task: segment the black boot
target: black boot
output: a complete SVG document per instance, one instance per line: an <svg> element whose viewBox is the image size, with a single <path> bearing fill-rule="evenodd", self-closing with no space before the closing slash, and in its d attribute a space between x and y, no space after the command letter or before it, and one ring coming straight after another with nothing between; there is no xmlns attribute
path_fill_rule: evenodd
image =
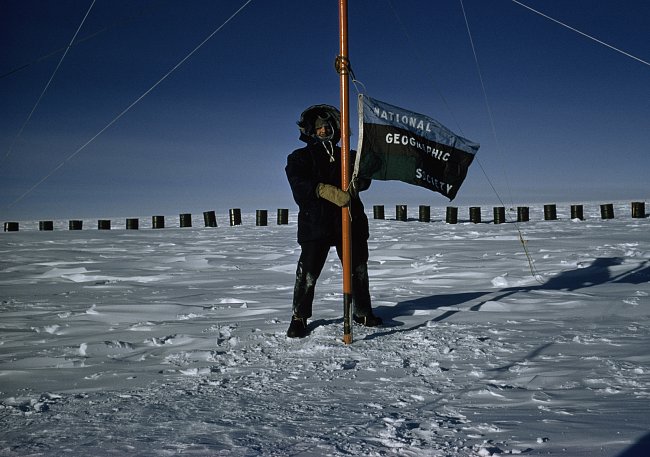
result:
<svg viewBox="0 0 650 457"><path fill-rule="evenodd" d="M301 318L293 316L288 330L287 331L287 337L292 338L304 338L307 334L307 326L306 319Z"/></svg>
<svg viewBox="0 0 650 457"><path fill-rule="evenodd" d="M367 264L363 264L357 265L353 272L352 279L353 291L354 311L353 320L358 324L368 327L375 327L380 326L384 323L381 318L373 314L371 306L371 300L369 290L369 281L368 277Z"/></svg>
<svg viewBox="0 0 650 457"><path fill-rule="evenodd" d="M370 314L366 316L360 316L354 315L353 320L358 324L368 327L375 327L383 325L383 320L379 317L373 314Z"/></svg>
<svg viewBox="0 0 650 457"><path fill-rule="evenodd" d="M312 314L312 305L314 297L316 282L319 276L322 266L309 264L314 262L309 251L305 249L302 254L297 266L293 297L292 309L294 316L305 316L310 317ZM313 267L314 271L308 269Z"/></svg>

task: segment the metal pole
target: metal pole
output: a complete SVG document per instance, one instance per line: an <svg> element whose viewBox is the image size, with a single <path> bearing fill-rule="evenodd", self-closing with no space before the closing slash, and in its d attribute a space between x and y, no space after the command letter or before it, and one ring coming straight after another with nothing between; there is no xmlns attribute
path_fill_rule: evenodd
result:
<svg viewBox="0 0 650 457"><path fill-rule="evenodd" d="M350 165L349 110L349 90L348 85L349 81L348 56L348 19L347 15L348 9L347 0L339 0L339 45L338 70L340 77L341 132L341 182L343 191L348 189L351 174ZM344 314L344 331L343 340L344 344L351 344L353 339L352 332L352 314L351 310L352 302L351 244L351 221L348 207L342 207L342 258L343 280Z"/></svg>

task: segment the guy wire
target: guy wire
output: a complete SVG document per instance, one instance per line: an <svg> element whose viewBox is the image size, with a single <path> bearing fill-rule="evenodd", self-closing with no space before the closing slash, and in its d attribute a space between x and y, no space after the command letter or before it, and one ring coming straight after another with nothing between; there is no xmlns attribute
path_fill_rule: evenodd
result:
<svg viewBox="0 0 650 457"><path fill-rule="evenodd" d="M480 67L475 47L464 6L463 0L459 0L466 26L480 82L493 135L497 152L501 153L501 150L496 132L494 121ZM515 227L518 233L520 241L528 262L531 274L537 282L542 283L541 276L534 265L534 261L527 247L527 243L517 222L515 222ZM483 173L488 181L501 205L506 207L496 189L490 180L485 170L478 160L477 160ZM504 173L510 194L512 204L512 195L506 173Z"/></svg>
<svg viewBox="0 0 650 457"><path fill-rule="evenodd" d="M69 155L58 165L39 181L10 204L7 207L11 207L20 201L28 195L57 171L61 168L70 160L78 154L129 111L152 91L184 63L217 33L236 16L249 4L254 0L247 0L244 4L227 19L173 67L154 84L126 108L115 117L104 127L84 144L75 151Z"/></svg>
<svg viewBox="0 0 650 457"><path fill-rule="evenodd" d="M650 62L644 60L633 55L596 38L570 26L539 11L516 0L511 0L512 2L525 8L532 12L541 16L566 28L600 44L604 46L622 54L645 65L650 66Z"/></svg>
<svg viewBox="0 0 650 457"><path fill-rule="evenodd" d="M157 9L163 4L159 3L148 8L139 11L119 21L114 22L88 35L77 39L70 47L74 48L80 44L95 38L120 26L122 26L134 21L139 18ZM32 66L48 59L53 56L58 54L67 49L65 46L51 51L39 57L32 59L28 62L13 68L0 75L0 80L15 74Z"/></svg>
<svg viewBox="0 0 650 457"><path fill-rule="evenodd" d="M77 29L65 50L62 56L49 79L24 123L22 125L20 129L3 158L1 162L4 162L10 155L16 143L29 122L49 87L53 80L61 65L77 36L94 5L96 0L93 0Z"/></svg>

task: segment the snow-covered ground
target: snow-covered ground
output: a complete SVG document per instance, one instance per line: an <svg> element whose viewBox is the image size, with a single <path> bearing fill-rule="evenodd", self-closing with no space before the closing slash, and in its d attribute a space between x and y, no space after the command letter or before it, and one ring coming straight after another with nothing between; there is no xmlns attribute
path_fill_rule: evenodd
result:
<svg viewBox="0 0 650 457"><path fill-rule="evenodd" d="M482 456L506 454L584 456L650 455L650 219L631 219L629 203L615 204L616 220L601 220L598 205L585 205L585 221L570 220L567 207L558 206L559 221L544 221L541 207L531 207L531 221L520 224L538 278L534 278L514 224L468 223L462 208L457 226L444 223L443 208L432 208L433 222L370 220L370 280L375 309L387 325L376 330L354 326L354 343L342 344L341 267L333 251L319 282L310 336L304 339L287 339L294 275L299 249L295 241L295 211L285 226L255 227L255 214L244 214L242 226L203 227L126 230L115 221L113 231L96 231L96 221L86 221L84 231L67 231L61 221L54 232L38 232L38 223L21 223L21 232L0 233L0 456L213 455L248 456Z"/></svg>

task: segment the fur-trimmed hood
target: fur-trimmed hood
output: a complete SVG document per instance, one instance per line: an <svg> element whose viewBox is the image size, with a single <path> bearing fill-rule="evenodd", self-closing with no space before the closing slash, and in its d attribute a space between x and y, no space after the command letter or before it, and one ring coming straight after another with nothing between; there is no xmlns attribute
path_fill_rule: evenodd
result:
<svg viewBox="0 0 650 457"><path fill-rule="evenodd" d="M334 145L340 141L340 112L336 107L324 104L312 106L303 111L297 123L300 131L300 140L308 144L312 144L323 140L316 135L315 128L315 122L318 117L326 119L330 126L333 133L331 138L327 138Z"/></svg>

